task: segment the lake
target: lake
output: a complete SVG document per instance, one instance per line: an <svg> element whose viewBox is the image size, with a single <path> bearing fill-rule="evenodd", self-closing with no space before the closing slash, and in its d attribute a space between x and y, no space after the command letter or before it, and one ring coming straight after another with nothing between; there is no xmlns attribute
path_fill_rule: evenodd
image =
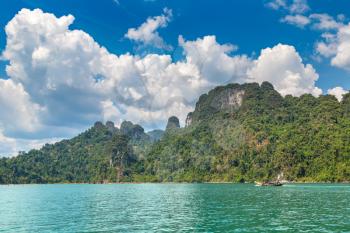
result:
<svg viewBox="0 0 350 233"><path fill-rule="evenodd" d="M151 232L320 232L350 232L350 186L337 184L292 184L279 187L256 187L250 184L114 184L100 185L78 184L55 184L51 185L7 185L0 186L0 232Z"/></svg>

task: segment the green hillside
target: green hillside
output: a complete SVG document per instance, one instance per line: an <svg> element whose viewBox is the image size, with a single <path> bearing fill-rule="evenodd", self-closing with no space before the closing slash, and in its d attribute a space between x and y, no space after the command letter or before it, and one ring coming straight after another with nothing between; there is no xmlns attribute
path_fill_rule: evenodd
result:
<svg viewBox="0 0 350 233"><path fill-rule="evenodd" d="M336 182L350 181L350 94L346 94L341 103L333 96L327 95L316 98L308 94L297 97L288 96L282 97L268 82L259 85L255 83L239 85L233 84L218 87L200 97L193 112L188 114L185 127L180 128L176 117L170 118L165 132L159 131L146 134L141 126L125 121L118 130L110 121L105 125L97 122L92 128L72 139L45 146L41 149L21 154L16 157L0 159L0 183L44 183L67 182L108 182L143 181L162 182L166 181L187 182L221 181L236 182L273 179L280 175L287 180L299 181Z"/></svg>

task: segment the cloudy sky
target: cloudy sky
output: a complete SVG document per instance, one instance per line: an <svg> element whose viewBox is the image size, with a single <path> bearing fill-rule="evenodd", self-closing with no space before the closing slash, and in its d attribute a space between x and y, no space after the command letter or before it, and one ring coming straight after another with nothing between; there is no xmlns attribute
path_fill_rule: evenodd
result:
<svg viewBox="0 0 350 233"><path fill-rule="evenodd" d="M346 0L323 0L308 2L304 0L237 0L233 1L219 0L192 1L184 0L171 1L159 0L103 0L99 1L87 0L0 0L0 156L11 156L22 150L39 147L44 143L71 137L88 128L96 121L111 120L118 125L125 119L141 124L147 129L163 128L167 118L175 114L183 122L188 112L192 110L198 97L215 86L235 82L236 83L270 81L281 94L299 96L308 92L316 96L323 94L333 94L340 100L350 87L350 2Z"/></svg>

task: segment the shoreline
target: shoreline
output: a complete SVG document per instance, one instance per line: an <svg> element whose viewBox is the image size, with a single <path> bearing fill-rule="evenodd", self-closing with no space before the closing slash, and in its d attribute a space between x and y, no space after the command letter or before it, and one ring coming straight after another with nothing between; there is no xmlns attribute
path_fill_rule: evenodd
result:
<svg viewBox="0 0 350 233"><path fill-rule="evenodd" d="M81 183L30 183L10 184L0 184L0 186L6 186L27 185L55 185L59 184L64 185L83 185L81 184L88 185L101 185L130 184L240 184L253 185L256 183L252 182L247 182L243 183L235 182L118 182L98 183L87 183L83 182ZM317 185L324 184L329 184L346 185L350 185L350 181L340 182L303 182L297 181L299 182L290 182L284 183L284 185L293 184L298 184L296 185L303 184L313 184Z"/></svg>

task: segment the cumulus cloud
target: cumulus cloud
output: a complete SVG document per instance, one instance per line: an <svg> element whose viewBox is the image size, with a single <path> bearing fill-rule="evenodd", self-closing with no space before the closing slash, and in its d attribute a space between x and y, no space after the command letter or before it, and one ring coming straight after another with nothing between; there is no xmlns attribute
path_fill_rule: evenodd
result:
<svg viewBox="0 0 350 233"><path fill-rule="evenodd" d="M3 129L6 133L10 134L14 134L19 131L32 132L36 130L40 127L39 116L45 109L31 101L30 97L23 87L20 83L16 83L11 80L0 79L0 129Z"/></svg>
<svg viewBox="0 0 350 233"><path fill-rule="evenodd" d="M299 15L288 15L281 19L281 22L283 22L303 28L310 23L310 19L308 17L301 15L297 14Z"/></svg>
<svg viewBox="0 0 350 233"><path fill-rule="evenodd" d="M81 122L84 124L99 116L93 113L99 110L99 104L103 94L102 82L95 81L98 75L104 76L106 72L101 64L108 65L109 60L118 60L107 52L107 50L99 46L89 35L82 31L78 30L69 30L68 28L75 18L70 15L57 18L52 14L44 13L40 9L32 10L23 9L7 24L5 29L7 37L6 48L2 56L10 62L6 69L8 75L14 83L22 85L23 89L27 92L33 102L46 109L41 118L42 123L58 126L70 122L74 127Z"/></svg>
<svg viewBox="0 0 350 233"><path fill-rule="evenodd" d="M332 58L331 63L332 65L348 70L350 70L350 24L347 25L342 27L341 27L337 33L335 41L330 43L329 46L335 46L336 48L336 53L334 57Z"/></svg>
<svg viewBox="0 0 350 233"><path fill-rule="evenodd" d="M321 90L314 85L319 76L311 65L309 64L304 65L300 56L293 46L279 44L275 46L276 47L263 49L260 56L255 60L252 68L248 71L248 75L251 79L260 83L264 81L268 81L272 83L279 92L283 95L291 94L295 96L299 96L306 93L310 93L316 96L323 94Z"/></svg>
<svg viewBox="0 0 350 233"><path fill-rule="evenodd" d="M236 55L237 46L230 44L220 44L214 36L206 36L190 42L179 36L179 45L183 52L183 59L175 62L170 55L149 54L143 57L126 54L117 55L109 52L84 31L68 29L75 19L71 15L58 17L38 9L34 10L22 9L7 25L5 29L7 37L6 46L2 56L10 62L5 69L10 80L0 80L0 103L4 110L0 116L0 127L4 141L23 140L41 140L45 138L68 137L90 126L95 120L111 120L119 124L125 119L139 123L149 129L163 126L170 115L178 115L183 124L188 112L192 111L197 98L203 93L218 85L234 82L257 82L270 81L283 94L300 95L304 93L320 94L320 90L314 86L318 76L310 64L304 65L299 55L292 46L280 45L262 50L261 55L255 60L245 55ZM155 17L150 19L156 25L164 25L168 22ZM30 138L23 138L20 131L30 134ZM15 122L10 127L9 122ZM170 13L164 13L164 17ZM7 145L15 145L14 142Z"/></svg>
<svg viewBox="0 0 350 233"><path fill-rule="evenodd" d="M323 13L324 14L312 14L309 16L310 20L313 20L313 28L320 30L333 30L338 29L344 25L342 23L337 21L331 16L327 14Z"/></svg>
<svg viewBox="0 0 350 233"><path fill-rule="evenodd" d="M318 53L323 56L331 59L331 65L340 68L350 71L350 24L340 26L335 34L331 33L324 33L322 37L324 41L318 41L315 46Z"/></svg>
<svg viewBox="0 0 350 233"><path fill-rule="evenodd" d="M166 27L171 20L172 18L172 10L166 8L162 11L164 12L161 16L150 17L143 23L137 28L132 28L128 29L128 31L125 35L125 37L138 43L145 46L153 46L160 49L164 49L169 50L173 48L171 46L166 44L163 39L159 34L157 30L160 28L162 28Z"/></svg>
<svg viewBox="0 0 350 233"><path fill-rule="evenodd" d="M185 41L180 35L179 40L179 44L183 47L187 62L199 68L202 77L209 82L210 82L211 86L234 81L241 82L246 78L246 71L251 64L251 60L247 56L243 55L230 56L230 53L236 50L237 46L229 44L219 44L216 40L216 36L206 36L193 41Z"/></svg>
<svg viewBox="0 0 350 233"><path fill-rule="evenodd" d="M58 141L62 139L60 138L47 138L34 140L17 138L6 137L0 130L0 157L3 156L15 156L21 151L28 151L32 149L40 149L44 144L49 143L53 143Z"/></svg>
<svg viewBox="0 0 350 233"><path fill-rule="evenodd" d="M268 3L267 6L276 10L282 9L287 10L288 14L279 21L286 23L302 28L309 25L311 29L323 32L321 33L321 39L315 42L315 52L317 53L312 56L319 61L324 57L329 58L333 66L350 71L350 24L345 24L346 16L341 13L334 17L326 13L314 13L307 16L303 14L310 9L306 1L300 0L295 0L291 3L286 0L275 0Z"/></svg>
<svg viewBox="0 0 350 233"><path fill-rule="evenodd" d="M110 53L103 47L97 44L91 36L80 30L70 30L69 25L73 23L74 17L69 15L58 18L52 14L45 13L38 9L32 11L23 8L6 26L7 44L3 56L8 60L7 75L12 78L10 82L22 88L36 107L32 107L27 102L16 106L26 106L30 109L40 109L40 125L55 127L63 126L75 128L85 126L98 119L111 120L131 118L140 123L144 123L146 127L158 120L161 125L173 110L183 117L191 109L197 97L203 92L220 83L220 80L214 80L211 76L219 71L219 64L213 58L205 62L204 66L198 67L194 60L195 55L188 46L183 50L188 59L174 63L169 55L150 54L144 57L135 56L124 54L119 56ZM209 45L213 48L203 48L223 61L236 62L226 54L232 48L227 45L220 46L213 37ZM229 64L226 70L226 79L231 77L233 81L239 65ZM205 70L206 76L202 78L200 70ZM209 65L215 71L210 71ZM206 44L208 39L203 40ZM183 41L184 47L187 42ZM231 68L233 73L229 74Z"/></svg>
<svg viewBox="0 0 350 233"><path fill-rule="evenodd" d="M327 90L327 94L333 95L339 100L337 101L341 101L343 97L343 95L347 93L348 91L345 90L341 87L334 87L336 88L329 89Z"/></svg>
<svg viewBox="0 0 350 233"><path fill-rule="evenodd" d="M333 34L328 33L324 33L321 37L325 40L323 41L319 41L315 43L315 48L317 52L318 53L323 56L326 57L331 57L337 54L337 49L336 36Z"/></svg>
<svg viewBox="0 0 350 233"><path fill-rule="evenodd" d="M310 8L306 0L295 0L291 1L283 0L275 0L268 3L267 6L275 10L280 10L282 9L287 11L287 15L283 17L280 21L286 23L300 27L304 27L309 24L314 29L324 31L332 30L336 30L343 26L343 22L346 17L342 14L337 15L336 19L330 15L325 13L315 13L307 15L304 14L310 10Z"/></svg>

